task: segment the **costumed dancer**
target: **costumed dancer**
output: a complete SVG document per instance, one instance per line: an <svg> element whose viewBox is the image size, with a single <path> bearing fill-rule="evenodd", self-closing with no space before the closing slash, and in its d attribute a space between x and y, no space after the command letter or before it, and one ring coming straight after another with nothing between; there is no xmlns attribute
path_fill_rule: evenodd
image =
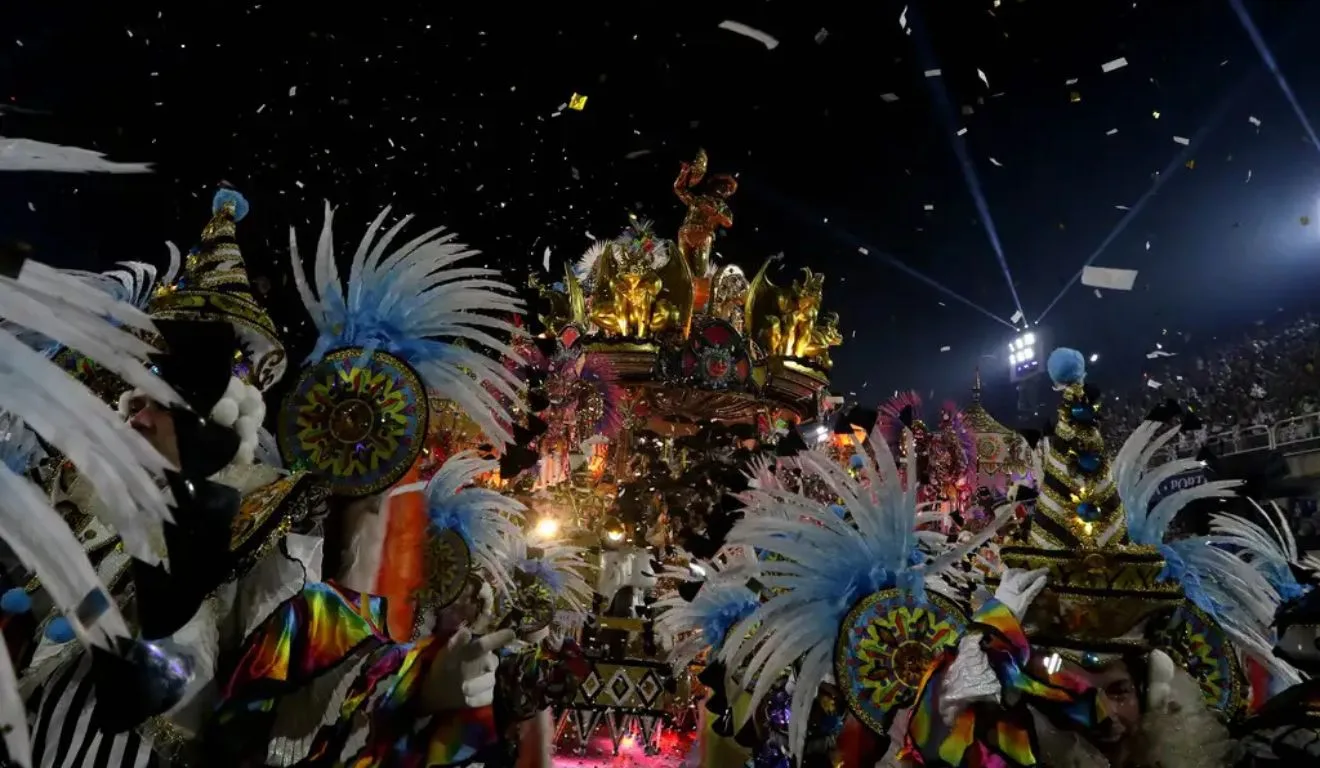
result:
<svg viewBox="0 0 1320 768"><path fill-rule="evenodd" d="M1099 430L1099 393L1085 384L1084 358L1073 349L1053 351L1046 366L1063 399L1053 435L1043 442L1040 494L1033 514L999 550L1006 571L987 581L995 595L978 609L967 635L930 667L906 731L903 758L927 766L1148 766L1209 768L1233 764L1234 746L1223 723L1237 718L1251 704L1243 668L1245 655L1268 667L1277 679L1296 682L1295 670L1270 654L1275 641L1270 626L1281 597L1253 560L1271 534L1242 519L1231 544L1221 535L1166 541L1170 521L1190 501L1230 496L1234 481L1214 481L1152 501L1164 480L1200 466L1195 460L1172 461L1151 469L1151 460L1179 431L1163 427L1163 415L1144 422L1128 439L1110 464Z"/></svg>
<svg viewBox="0 0 1320 768"><path fill-rule="evenodd" d="M512 358L514 350L488 331L513 332L512 324L481 312L508 313L521 307L494 270L454 266L473 252L433 229L385 256L409 216L375 241L388 209L374 221L353 257L347 289L341 284L333 253L332 212L328 207L314 268L315 289L306 282L295 237L290 239L296 285L321 335L277 422L277 436L286 459L323 474L338 492L367 500L349 529L350 576L378 582L383 569L412 569L393 580L399 601L411 610L418 595L438 619L415 637L411 619L400 632L381 598L334 583L310 586L290 600L253 634L224 690L216 725L216 747L240 765L454 766L500 750L495 688L498 650L513 642L518 633L510 627L476 637L472 626L454 628L442 612L464 596L480 605L494 599L509 582L507 559L524 546L516 519L522 507L487 489L470 487L471 480L496 466L465 455L453 456L421 491L396 487L395 491L420 493L421 537L417 547L381 548L391 526L372 506L415 465L425 443L429 391L454 403L495 440L508 440L512 421L506 403L517 402L522 384L498 363L470 347L484 347ZM486 566L473 589L474 562Z"/></svg>
<svg viewBox="0 0 1320 768"><path fill-rule="evenodd" d="M759 581L765 600L727 632L716 656L737 684L751 691L745 712L738 713L738 727L757 717L766 725L753 758L753 765L818 764L872 765L884 752L882 745L855 738L857 725L847 728L843 701L856 720L883 734L895 712L913 700L926 662L954 642L967 625L966 610L948 592L944 576L995 532L993 523L969 541L950 546L944 534L922 530L937 513L919 512L919 483L905 481L879 428L855 452L864 459L851 472L820 451L805 451L792 460L804 479L828 489L829 498L779 485L749 489L742 495L747 512L728 535L728 543L761 554ZM904 444L907 478L916 477L917 454L909 435ZM1012 514L1006 509L996 518L1000 523Z"/></svg>
<svg viewBox="0 0 1320 768"><path fill-rule="evenodd" d="M265 407L262 394L283 372L286 357L273 323L251 295L244 262L235 240L236 223L247 213L247 200L229 188L215 194L210 222L172 282L158 287L146 306L154 324L149 382L169 383L188 406L163 401L139 381L119 398L119 415L179 470L168 478L179 511L163 535L171 566L168 571L134 555L110 574L113 587L131 582L121 594L133 604L137 632L145 640L190 649L191 676L180 698L167 712L158 712L151 702L124 696L104 679L118 680L134 672L126 669L110 676L48 625L24 681L39 735L37 748L51 765L94 765L105 750L130 753L132 760L153 750L161 761L193 762L196 740L212 708L220 656L237 648L245 635L287 597L320 578L321 538L299 535L299 526L312 525L325 512L326 488L314 476L253 463ZM57 483L57 491L86 503L82 513L101 516L106 505L80 489L76 480ZM70 454L68 460L79 474L86 474L86 464ZM125 534L116 520L102 535Z"/></svg>
<svg viewBox="0 0 1320 768"><path fill-rule="evenodd" d="M165 555L165 526L179 510L158 480L170 475L171 463L92 394L13 333L18 328L69 346L172 407L182 407L183 399L164 383L147 374L145 364L152 348L128 331L153 331L152 321L139 311L29 258L26 251L5 248L0 257L0 393L0 409L5 415L7 461L0 468L0 538L40 579L76 640L97 658L98 683L119 682L118 693L130 701L148 700L151 708L163 712L177 701L191 673L191 658L161 646L135 640L129 624L106 591L76 538L29 477L42 448L34 436L79 464L107 502L106 511L122 532L123 546L145 562L158 564ZM30 729L8 642L0 645L0 764L27 767L50 764L41 747L68 743ZM0 598L0 608L9 611L27 610L26 593L17 587ZM122 745L114 753L144 766L150 755L125 754L132 745ZM108 766L112 745L108 742L90 751ZM63 682L86 691L91 687L85 676ZM60 758L63 764L79 756L65 751ZM115 675L128 669L136 674Z"/></svg>

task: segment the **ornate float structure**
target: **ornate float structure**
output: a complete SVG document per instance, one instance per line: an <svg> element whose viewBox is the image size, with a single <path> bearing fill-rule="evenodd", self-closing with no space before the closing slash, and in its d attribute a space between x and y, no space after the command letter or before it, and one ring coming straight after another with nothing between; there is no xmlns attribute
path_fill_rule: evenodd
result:
<svg viewBox="0 0 1320 768"><path fill-rule="evenodd" d="M975 469L978 487L985 487L1002 495L1012 483L1028 479L1034 484L1034 478L1028 478L1032 467L1031 449L1025 438L1019 433L1001 424L986 411L981 402L981 382L978 369L975 376L970 405L963 411L963 418L971 432L975 447Z"/></svg>

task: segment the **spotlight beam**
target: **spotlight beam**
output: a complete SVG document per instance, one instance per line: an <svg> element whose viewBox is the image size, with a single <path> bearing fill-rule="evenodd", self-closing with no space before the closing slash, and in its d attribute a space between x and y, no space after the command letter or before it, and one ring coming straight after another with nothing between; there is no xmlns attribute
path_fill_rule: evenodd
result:
<svg viewBox="0 0 1320 768"><path fill-rule="evenodd" d="M1229 0L1229 4L1233 9L1244 29L1247 33L1266 67L1274 77L1308 135L1314 148L1320 149L1320 141L1312 124L1306 115L1288 82L1280 69L1274 56L1254 21L1246 9L1242 0Z"/></svg>

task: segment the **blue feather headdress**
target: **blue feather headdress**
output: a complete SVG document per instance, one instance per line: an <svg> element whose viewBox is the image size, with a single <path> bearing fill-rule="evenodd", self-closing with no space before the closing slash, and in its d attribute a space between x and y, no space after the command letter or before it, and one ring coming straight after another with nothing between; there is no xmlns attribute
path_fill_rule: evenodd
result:
<svg viewBox="0 0 1320 768"><path fill-rule="evenodd" d="M1181 584L1185 597L1208 615L1232 638L1241 650L1250 653L1282 680L1299 682L1296 671L1274 656L1273 620L1289 583L1295 584L1288 566L1296 561L1296 547L1285 523L1281 530L1263 509L1260 513L1274 528L1273 533L1243 518L1218 514L1211 516L1212 534L1168 541L1169 526L1179 511L1196 500L1233 497L1240 480L1218 480L1176 491L1151 504L1163 483L1185 472L1202 469L1204 463L1191 459L1173 460L1153 468L1150 461L1181 431L1177 426L1164 429L1160 422L1145 421L1129 436L1112 463L1113 476L1125 513L1108 536L1121 536L1124 530L1131 545L1154 547L1166 560L1161 579Z"/></svg>
<svg viewBox="0 0 1320 768"><path fill-rule="evenodd" d="M904 484L883 434L876 429L868 440L874 459L859 445L857 453L865 457L855 476L821 451L801 453L795 462L801 473L820 479L838 499L834 504L782 486L752 489L740 495L748 510L728 536L727 542L770 555L761 565L760 582L772 596L729 630L719 655L728 670L744 670L742 683L754 686L748 712L754 712L786 667L798 665L792 705L794 712L809 712L819 686L834 672L835 645L843 620L853 606L872 593L893 587L923 602L928 580L937 585L941 574L984 543L1012 513L1005 507L995 521L971 540L949 548L943 535L918 532L918 527L925 518L917 503L918 484ZM788 737L794 754L800 756L806 737L807 717L794 717ZM916 477L916 451L907 445L907 477ZM832 508L837 504L847 509L846 520Z"/></svg>
<svg viewBox="0 0 1320 768"><path fill-rule="evenodd" d="M518 401L526 385L504 365L479 351L484 348L515 360L521 358L514 348L495 334L513 337L522 332L512 323L491 313L518 314L525 308L514 287L498 279L499 270L455 265L477 254L440 228L431 229L386 254L393 242L413 217L407 215L377 239L390 208L383 210L368 228L353 256L346 291L336 263L333 239L333 212L328 202L309 285L293 229L289 233L295 285L320 335L308 360L315 363L337 348L361 347L368 353L380 350L406 361L420 376L429 391L457 403L491 440L511 442L509 403Z"/></svg>
<svg viewBox="0 0 1320 768"><path fill-rule="evenodd" d="M694 597L690 600L679 594L657 600L652 609L656 612L655 629L671 646L667 660L678 675L703 652L718 653L731 629L752 614L761 603L761 596L747 586L747 572L740 562L726 568L715 561L699 563L700 572L704 577ZM673 573L668 571L663 575L680 577L690 581L698 568L692 568L692 573Z"/></svg>
<svg viewBox="0 0 1320 768"><path fill-rule="evenodd" d="M498 469L498 461L480 459L475 453L468 451L451 456L425 485L424 494L427 512L432 529L437 531L450 530L458 534L468 546L474 565L486 571L498 591L507 593L513 586L511 569L525 554L525 545L522 530L525 508L521 503L496 491L474 485L475 478Z"/></svg>

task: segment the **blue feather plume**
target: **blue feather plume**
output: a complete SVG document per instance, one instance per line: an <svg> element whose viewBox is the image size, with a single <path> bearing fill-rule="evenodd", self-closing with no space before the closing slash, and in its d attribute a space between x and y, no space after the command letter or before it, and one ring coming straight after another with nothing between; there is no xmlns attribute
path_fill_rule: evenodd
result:
<svg viewBox="0 0 1320 768"><path fill-rule="evenodd" d="M498 469L498 461L480 459L475 452L469 451L452 455L427 483L423 492L431 527L437 531L450 530L459 534L468 546L475 564L489 573L497 588L506 593L512 586L510 569L523 555L525 546L522 531L525 508L521 503L496 491L474 485L475 478Z"/></svg>

